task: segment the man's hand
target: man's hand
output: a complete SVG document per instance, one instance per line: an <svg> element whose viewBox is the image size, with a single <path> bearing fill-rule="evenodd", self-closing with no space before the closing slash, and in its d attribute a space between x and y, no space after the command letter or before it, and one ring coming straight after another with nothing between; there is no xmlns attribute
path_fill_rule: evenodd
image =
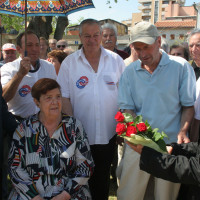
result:
<svg viewBox="0 0 200 200"><path fill-rule="evenodd" d="M70 200L71 198L70 194L65 191L62 192L62 193L52 198L51 200Z"/></svg>
<svg viewBox="0 0 200 200"><path fill-rule="evenodd" d="M127 141L125 141L133 150L140 154L141 154L143 147L143 146L139 144L137 145L135 145Z"/></svg>
<svg viewBox="0 0 200 200"><path fill-rule="evenodd" d="M28 73L31 68L31 59L29 57L25 57L21 60L20 65L20 67L18 73L18 75L23 77Z"/></svg>
<svg viewBox="0 0 200 200"><path fill-rule="evenodd" d="M171 146L166 146L168 153L171 154L173 149L173 147Z"/></svg>
<svg viewBox="0 0 200 200"><path fill-rule="evenodd" d="M177 143L180 144L185 143L189 143L190 141L190 140L187 136L185 132L179 132L177 137L178 137Z"/></svg>
<svg viewBox="0 0 200 200"><path fill-rule="evenodd" d="M178 144L186 143L190 142L190 139L187 137L187 133L189 129L191 123L194 115L194 106L189 106L191 107L182 107L181 124L180 130L177 136L178 140L177 141Z"/></svg>

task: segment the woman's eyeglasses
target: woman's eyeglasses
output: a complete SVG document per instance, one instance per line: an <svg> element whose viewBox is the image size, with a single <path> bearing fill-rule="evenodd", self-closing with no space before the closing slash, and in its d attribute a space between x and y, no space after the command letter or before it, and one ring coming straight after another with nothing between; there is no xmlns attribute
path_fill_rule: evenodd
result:
<svg viewBox="0 0 200 200"><path fill-rule="evenodd" d="M59 47L65 48L65 45L57 45L57 48L61 48Z"/></svg>

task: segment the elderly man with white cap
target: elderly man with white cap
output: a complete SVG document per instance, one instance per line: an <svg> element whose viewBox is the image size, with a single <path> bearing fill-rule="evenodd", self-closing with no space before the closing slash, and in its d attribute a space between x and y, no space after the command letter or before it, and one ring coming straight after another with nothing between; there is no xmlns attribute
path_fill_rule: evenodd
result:
<svg viewBox="0 0 200 200"><path fill-rule="evenodd" d="M156 27L148 22L139 22L133 29L132 41L139 59L128 66L122 75L119 85L119 96L118 101L120 109L124 112L131 113L133 116L142 115L144 120L148 120L152 127L165 132L170 139L165 142L169 143L176 142L180 144L183 143L187 143L191 140L187 137L187 132L194 114L195 90L195 75L193 69L186 60L180 57L171 56L160 49L161 43L161 38ZM157 200L175 200L178 195L180 184L153 177L150 179L151 175L141 170L140 169L140 155L134 151L127 145L125 149L121 171L119 176L120 180L117 196L119 200L141 200L147 198ZM154 190L150 195L147 185L148 187L149 180L153 180L154 186Z"/></svg>
<svg viewBox="0 0 200 200"><path fill-rule="evenodd" d="M4 65L6 63L14 61L16 58L16 46L14 44L10 43L7 43L3 45L2 48L3 61L0 62L0 67Z"/></svg>

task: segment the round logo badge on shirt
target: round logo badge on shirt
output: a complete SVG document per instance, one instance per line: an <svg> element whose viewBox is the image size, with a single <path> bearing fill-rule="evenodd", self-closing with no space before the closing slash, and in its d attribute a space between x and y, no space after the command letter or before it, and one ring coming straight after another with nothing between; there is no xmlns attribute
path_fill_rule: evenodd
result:
<svg viewBox="0 0 200 200"><path fill-rule="evenodd" d="M76 85L79 89L83 89L88 83L88 78L86 76L82 76L82 77L79 78L81 79L77 80Z"/></svg>
<svg viewBox="0 0 200 200"><path fill-rule="evenodd" d="M31 88L29 85L24 85L24 87L23 85L21 89L19 89L19 94L21 97L25 97L29 92L30 94Z"/></svg>

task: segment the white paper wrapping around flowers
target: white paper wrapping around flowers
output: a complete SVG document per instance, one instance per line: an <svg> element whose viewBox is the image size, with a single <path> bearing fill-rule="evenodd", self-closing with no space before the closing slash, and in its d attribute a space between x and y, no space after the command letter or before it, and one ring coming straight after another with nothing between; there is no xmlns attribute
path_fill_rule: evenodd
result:
<svg viewBox="0 0 200 200"><path fill-rule="evenodd" d="M140 145L146 146L152 148L157 151L163 153L167 153L161 149L155 142L150 139L146 137L145 138L138 135L136 135L132 134L131 137L123 136L124 140L125 139L131 143L136 144L142 144Z"/></svg>

